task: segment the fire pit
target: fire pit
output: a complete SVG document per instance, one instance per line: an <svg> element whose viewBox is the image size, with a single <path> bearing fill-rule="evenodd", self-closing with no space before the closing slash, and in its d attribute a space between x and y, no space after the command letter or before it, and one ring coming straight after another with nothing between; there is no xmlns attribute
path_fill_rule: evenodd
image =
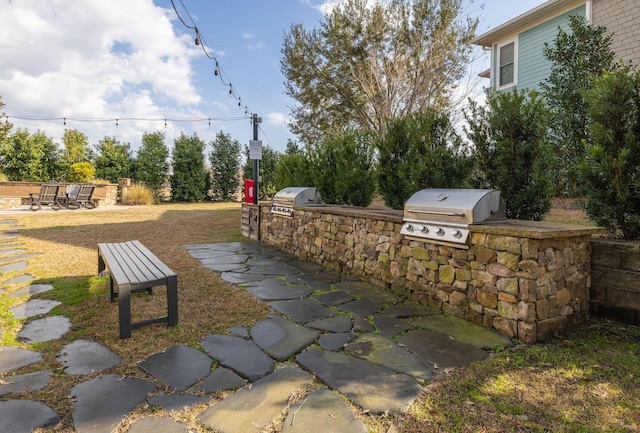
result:
<svg viewBox="0 0 640 433"><path fill-rule="evenodd" d="M275 215L286 217L292 217L294 211L293 206L302 206L312 204L321 204L322 200L320 195L317 191L315 187L287 187L277 192L274 197L272 202L271 213Z"/></svg>
<svg viewBox="0 0 640 433"><path fill-rule="evenodd" d="M469 225L505 221L505 205L500 196L500 191L487 189L424 189L413 194L406 202L404 207L403 226L400 233L408 237L430 242L464 248L468 248Z"/></svg>

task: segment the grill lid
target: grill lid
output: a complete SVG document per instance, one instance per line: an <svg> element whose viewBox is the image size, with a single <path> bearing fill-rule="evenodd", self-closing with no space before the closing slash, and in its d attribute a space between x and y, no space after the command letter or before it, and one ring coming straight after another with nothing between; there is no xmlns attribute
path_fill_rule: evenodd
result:
<svg viewBox="0 0 640 433"><path fill-rule="evenodd" d="M468 225L473 224L479 224L505 220L505 206L498 190L482 189L425 189L417 192L409 198L405 204L403 221L405 222L401 230L401 234L412 237L443 244L466 247L469 233Z"/></svg>
<svg viewBox="0 0 640 433"><path fill-rule="evenodd" d="M293 206L302 206L312 204L321 204L322 200L320 195L317 191L315 187L288 187L279 191L274 195L271 212L275 214L286 216L292 216L293 212Z"/></svg>

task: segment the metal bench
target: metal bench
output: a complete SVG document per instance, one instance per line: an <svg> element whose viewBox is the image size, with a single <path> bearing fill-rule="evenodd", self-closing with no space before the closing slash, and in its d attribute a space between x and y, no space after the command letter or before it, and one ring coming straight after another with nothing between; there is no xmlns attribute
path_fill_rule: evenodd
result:
<svg viewBox="0 0 640 433"><path fill-rule="evenodd" d="M117 297L119 301L119 312L120 338L130 338L132 330L150 324L166 322L169 327L177 325L178 317L177 274L162 262L138 240L119 243L99 243L98 248L98 274L106 270L110 277L110 289L111 303ZM130 294L147 290L151 295L153 287L167 285L167 316L160 317L131 323L131 309Z"/></svg>

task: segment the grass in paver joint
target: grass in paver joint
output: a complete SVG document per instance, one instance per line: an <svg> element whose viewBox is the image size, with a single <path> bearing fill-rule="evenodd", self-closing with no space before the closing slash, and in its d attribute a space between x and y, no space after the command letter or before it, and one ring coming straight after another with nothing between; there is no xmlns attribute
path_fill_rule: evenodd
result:
<svg viewBox="0 0 640 433"><path fill-rule="evenodd" d="M256 300L245 290L226 283L189 256L182 245L246 240L240 234L240 206L236 204L205 204L183 205L172 204L113 211L88 211L20 214L17 218L23 227L19 235L29 251L41 254L29 260L29 271L41 282L52 282L54 290L36 296L65 302L51 313L68 316L72 322L72 330L59 340L29 345L16 341L13 328L4 330L3 342L44 352L44 361L18 370L17 374L47 369L53 371L50 385L44 390L1 398L29 398L47 404L63 417L55 432L72 432L70 389L77 384L107 372L152 380L159 386L156 393L173 392L137 367L138 362L178 343L196 347L201 338L214 333L224 333L231 326L252 324L269 316L266 304ZM546 344L503 350L488 360L437 375L405 415L360 414L371 433L479 432L621 432L640 431L640 332L638 328L594 319L574 333ZM178 273L180 325L176 328L154 325L135 330L131 339L119 340L117 303L110 303L107 278L97 276L97 243L117 242L138 239ZM104 372L83 376L65 375L56 359L64 345L78 338L94 340L106 345L124 359L122 365ZM132 310L140 317L154 317L166 313L165 289L156 288L152 296L142 294L133 296ZM192 432L207 431L196 421L199 408L168 414L188 424ZM144 404L128 418L120 432L139 416L167 413ZM17 302L0 294L0 320L14 322L5 311ZM212 401L229 394L220 393L212 396Z"/></svg>

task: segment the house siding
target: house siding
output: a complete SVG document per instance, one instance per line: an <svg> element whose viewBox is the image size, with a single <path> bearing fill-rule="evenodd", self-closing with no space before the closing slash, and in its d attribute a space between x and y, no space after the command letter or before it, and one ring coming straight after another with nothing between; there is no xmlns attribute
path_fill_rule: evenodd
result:
<svg viewBox="0 0 640 433"><path fill-rule="evenodd" d="M568 30L569 17L573 15L586 16L586 7L583 5L523 32L519 35L518 62L518 74L517 87L521 89L528 88L526 89L540 90L540 84L550 75L552 63L546 59L543 52L545 43L553 45L557 36L559 27Z"/></svg>
<svg viewBox="0 0 640 433"><path fill-rule="evenodd" d="M593 25L606 27L609 34L613 33L613 39L612 48L618 57L631 62L635 65L640 65L640 2L637 0L592 0L592 21Z"/></svg>

